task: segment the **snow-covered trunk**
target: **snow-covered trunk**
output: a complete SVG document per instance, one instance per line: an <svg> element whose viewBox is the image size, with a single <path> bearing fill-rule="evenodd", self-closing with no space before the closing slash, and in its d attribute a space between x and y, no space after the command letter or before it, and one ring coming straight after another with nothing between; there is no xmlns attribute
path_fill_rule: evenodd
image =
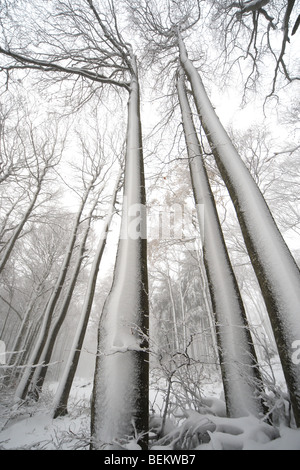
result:
<svg viewBox="0 0 300 470"><path fill-rule="evenodd" d="M181 63L191 84L195 102L200 119L220 171L234 205L246 246L264 298L274 333L297 425L300 426L300 381L299 366L293 358L296 341L300 341L300 272L281 234L259 189L219 120L206 92L199 73L189 59L182 39L179 34L179 46Z"/></svg>
<svg viewBox="0 0 300 470"><path fill-rule="evenodd" d="M7 362L8 366L11 366L12 368L9 375L6 376L5 384L13 383L16 373L18 366L21 362L28 335L28 331L30 327L30 316L37 298L33 298L30 302L24 314L21 324L17 333L14 340L12 347L12 351L8 358Z"/></svg>
<svg viewBox="0 0 300 470"><path fill-rule="evenodd" d="M42 390L44 382L48 369L48 365L50 362L57 337L65 319L72 299L73 294L80 271L84 257L84 253L86 249L86 243L90 231L92 216L98 202L98 199L96 199L87 217L87 225L83 233L73 270L62 304L51 327L41 355L39 360L40 364L36 369L33 376L31 385L32 397L38 399L40 391Z"/></svg>
<svg viewBox="0 0 300 470"><path fill-rule="evenodd" d="M169 294L171 302L171 312L173 325L174 331L174 347L175 351L179 351L180 348L179 343L179 338L177 321L176 310L175 302L172 290L171 281L169 273L167 273L167 279Z"/></svg>
<svg viewBox="0 0 300 470"><path fill-rule="evenodd" d="M216 368L218 368L218 363L217 365L218 357L218 349L216 337L216 326L214 320L214 315L208 284L208 280L205 272L203 256L203 249L201 254L198 249L197 254L198 268L202 285L202 292L205 308L207 315L210 330L210 334L212 342L212 346L214 355L213 360L216 364Z"/></svg>
<svg viewBox="0 0 300 470"><path fill-rule="evenodd" d="M186 312L184 298L184 294L182 290L182 284L180 279L179 285L180 303L181 308L182 328L182 334L183 338L182 341L183 349L186 350L187 344L187 331L186 316Z"/></svg>
<svg viewBox="0 0 300 470"><path fill-rule="evenodd" d="M59 385L54 398L53 409L53 418L67 414L67 408L69 396L78 364L85 335L92 307L95 291L96 283L98 275L100 263L104 252L107 236L113 216L115 212L115 206L118 190L120 184L121 174L119 175L113 194L112 199L103 227L91 269L90 275L81 314L71 348L69 356L67 360L63 374L60 380Z"/></svg>
<svg viewBox="0 0 300 470"><path fill-rule="evenodd" d="M251 412L257 416L263 411L259 397L261 384L254 347L249 330L245 312L235 275L230 261L216 208L214 199L203 160L202 152L192 117L192 112L188 100L185 85L185 73L180 69L177 84L179 100L182 114L183 126L189 160L189 164L195 203L204 207L204 220L199 220L200 224L204 261L215 318L219 353L228 416L235 417L244 416Z"/></svg>
<svg viewBox="0 0 300 470"><path fill-rule="evenodd" d="M139 84L136 73L132 73L128 105L128 121L126 145L124 195L121 229L112 288L104 307L99 325L98 346L94 383L91 428L93 449L116 448L127 439L136 437L142 449L147 447L149 370L148 353L148 293L145 194L140 109Z"/></svg>
<svg viewBox="0 0 300 470"><path fill-rule="evenodd" d="M27 366L24 371L15 393L15 399L25 399L33 376L35 371L35 367L39 362L49 331L54 310L60 296L70 265L72 255L76 240L81 217L88 195L93 186L93 182L91 182L85 194L76 217L67 250L53 291L45 309L42 322L34 348L30 355Z"/></svg>

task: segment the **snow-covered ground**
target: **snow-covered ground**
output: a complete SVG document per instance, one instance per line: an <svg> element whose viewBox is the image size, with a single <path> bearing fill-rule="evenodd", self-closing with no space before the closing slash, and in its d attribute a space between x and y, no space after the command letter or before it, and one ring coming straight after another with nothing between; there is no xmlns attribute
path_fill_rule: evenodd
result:
<svg viewBox="0 0 300 470"><path fill-rule="evenodd" d="M5 404L0 404L0 450L33 449L62 450L87 449L89 444L90 422L90 411L89 407L92 384L83 379L77 379L73 388L70 406L70 413L64 417L53 420L51 412L51 407L54 396L53 392L56 388L58 384L51 384L46 392L38 404L34 403L25 406L13 405L9 410Z"/></svg>
<svg viewBox="0 0 300 470"><path fill-rule="evenodd" d="M68 415L54 420L50 412L53 394L57 384L51 384L39 403L20 407L16 405L9 407L7 403L3 403L7 398L1 400L0 409L0 450L42 450L89 450L90 416L90 399L92 384L85 379L77 379L73 391ZM252 416L232 419L224 417L224 407L221 400L215 397L206 400L206 404L214 414L200 414L192 410L185 410L185 418L176 423L169 420L165 435L157 442L153 443L152 450L161 450L179 449L183 445L186 450L300 450L300 430L292 429L282 424L277 427L273 427Z"/></svg>

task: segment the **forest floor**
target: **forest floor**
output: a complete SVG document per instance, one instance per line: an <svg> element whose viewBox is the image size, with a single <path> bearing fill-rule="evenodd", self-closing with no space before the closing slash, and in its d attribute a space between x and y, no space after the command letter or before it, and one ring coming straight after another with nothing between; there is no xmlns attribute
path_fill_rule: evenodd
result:
<svg viewBox="0 0 300 470"><path fill-rule="evenodd" d="M72 389L68 415L54 420L51 415L51 407L56 383L50 384L38 403L33 402L21 405L11 405L12 401L8 394L0 390L0 450L88 450L90 433L90 400L92 388L92 382L85 379L77 379ZM158 450L255 450L300 450L300 429L291 428L282 422L275 426L271 426L252 416L241 418L228 418L224 416L222 402L216 395L206 399L208 413L201 413L186 409L180 420L168 419L165 434L159 441L154 441L151 450ZM214 387L210 386L209 393L214 389L217 395L220 388L216 383ZM126 449L137 449L137 445L131 441ZM151 421L157 424L161 423L161 419L157 417Z"/></svg>

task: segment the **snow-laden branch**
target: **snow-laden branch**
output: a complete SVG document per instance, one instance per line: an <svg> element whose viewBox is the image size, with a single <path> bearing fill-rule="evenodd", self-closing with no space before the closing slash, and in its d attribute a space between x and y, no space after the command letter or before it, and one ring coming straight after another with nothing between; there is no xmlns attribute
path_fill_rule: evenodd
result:
<svg viewBox="0 0 300 470"><path fill-rule="evenodd" d="M113 2L111 2L110 7L113 18L113 21L115 30L116 38L114 36L111 31L110 31L102 20L92 0L87 0L87 2L100 27L103 32L106 39L112 46L112 48L119 52L120 56L122 57L124 61L127 65L129 70L133 73L132 64L130 58L132 54L131 46L126 43L123 39L119 30L116 14Z"/></svg>
<svg viewBox="0 0 300 470"><path fill-rule="evenodd" d="M268 4L270 0L254 0L250 1L244 2L242 4L241 13L251 12L257 10L261 9L264 6Z"/></svg>
<svg viewBox="0 0 300 470"><path fill-rule="evenodd" d="M229 6L225 7L226 9L239 8L241 14L255 11L260 9L264 6L268 4L270 0L252 0L243 2L242 1L236 2L232 2Z"/></svg>
<svg viewBox="0 0 300 470"><path fill-rule="evenodd" d="M105 76L89 70L82 68L64 66L55 62L27 57L17 53L4 49L0 47L0 53L12 58L12 59L16 60L19 65L14 64L1 66L0 70L7 71L15 69L33 69L42 71L47 72L55 72L64 73L70 75L76 75L93 81L117 86L126 88L128 91L129 87L129 83L116 80L109 76Z"/></svg>

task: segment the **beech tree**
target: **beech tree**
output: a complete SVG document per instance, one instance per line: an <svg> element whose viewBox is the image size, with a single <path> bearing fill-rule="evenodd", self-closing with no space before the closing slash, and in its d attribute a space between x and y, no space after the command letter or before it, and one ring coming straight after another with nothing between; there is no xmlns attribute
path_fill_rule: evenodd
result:
<svg viewBox="0 0 300 470"><path fill-rule="evenodd" d="M298 426L300 425L300 385L297 365L292 362L293 344L299 336L298 328L299 324L296 311L300 301L300 274L299 269L284 240L278 228L260 191L237 152L224 128L220 122L206 93L200 75L189 59L182 39L179 34L180 60L192 87L195 102L200 119L218 166L234 205L251 261L261 288L272 325L293 407L296 421ZM283 277L282 270L286 273Z"/></svg>
<svg viewBox="0 0 300 470"><path fill-rule="evenodd" d="M92 184L87 184L86 199L84 197L82 206L83 208L92 190L93 194L93 200L90 208L87 214L82 215L83 209L80 216L76 221L77 230L83 225L81 237L78 248L75 250L75 260L73 263L71 275L63 296L63 300L55 317L51 323L49 333L39 360L43 365L39 365L35 370L31 385L31 395L38 397L43 385L51 358L55 342L67 314L85 256L87 249L87 242L90 232L93 218L96 209L99 204L105 183L105 178L102 174L103 170L103 164L99 156L99 162L95 163L91 163L93 173L91 180ZM73 247L69 253L73 256ZM99 182L101 183L99 189Z"/></svg>
<svg viewBox="0 0 300 470"><path fill-rule="evenodd" d="M202 235L204 261L208 279L216 325L220 360L228 415L234 417L246 415L250 412L258 416L263 412L263 407L260 401L262 383L258 368L257 360L242 299L228 253L204 163L201 148L193 121L192 114L187 95L184 72L181 67L178 73L177 88L182 115L183 127L189 159L190 170L195 201L197 208L204 204L204 218L199 217L200 228Z"/></svg>
<svg viewBox="0 0 300 470"><path fill-rule="evenodd" d="M11 353L7 358L7 377L5 383L10 385L15 384L17 377L25 370L21 366L25 365L33 346L33 342L36 337L37 331L51 291L55 282L59 266L64 255L67 233L66 229L70 227L70 214L62 211L58 213L57 207L51 206L51 214L37 215L31 224L30 231L17 241L10 263L10 270L16 263L17 270L14 285L11 278L7 279L7 284L12 286L15 292L13 303L20 311L21 321L17 324L14 316L10 313L12 325L6 325L9 333L12 329L13 324L17 326L11 338L7 343L7 347Z"/></svg>
<svg viewBox="0 0 300 470"><path fill-rule="evenodd" d="M71 259L75 248L75 244L78 239L78 234L85 206L91 192L98 183L100 168L96 166L89 180L84 182L85 189L82 195L79 207L74 221L72 230L70 234L69 241L63 261L61 265L59 274L49 300L46 305L43 315L43 320L35 346L21 380L16 391L16 398L25 399L30 388L35 369L39 362L42 358L43 350L48 340L50 341L51 336L53 341L57 333L49 336L52 321L54 312L59 299L60 299L67 275L71 266ZM82 253L80 253L77 270L75 267L75 275L73 279L74 285L69 288L74 289L76 278L76 271L79 270L82 259ZM65 307L62 308L60 317L63 319L67 310L69 299L67 296ZM84 249L85 241L84 239L81 249L81 252ZM59 327L61 322L58 320L56 323ZM88 231L85 236L87 237ZM51 355L50 349L49 354Z"/></svg>
<svg viewBox="0 0 300 470"><path fill-rule="evenodd" d="M60 380L58 389L54 398L53 411L54 418L64 415L68 412L67 407L70 392L78 364L82 347L86 332L91 311L92 308L99 268L105 248L107 236L111 223L113 217L116 211L115 207L118 191L120 189L121 175L121 171L113 191L111 202L103 223L102 233L100 234L99 241L89 275L89 279L85 295L80 318L74 337L69 356L67 360L62 378Z"/></svg>
<svg viewBox="0 0 300 470"><path fill-rule="evenodd" d="M220 121L205 89L199 70L194 66L193 61L189 58L183 37L185 33L195 26L201 17L200 2L181 5L176 2L167 3L166 11L160 10L156 2L129 2L135 22L140 28L141 34L153 55L178 50L178 59L190 84L193 97L200 121L222 177L225 183L235 208L249 256L257 277L271 322L294 412L297 425L300 426L300 385L297 365L293 361L293 344L300 337L298 312L300 300L300 273L296 263L281 234L259 189L245 165ZM156 36L152 40L152 35L155 30Z"/></svg>

